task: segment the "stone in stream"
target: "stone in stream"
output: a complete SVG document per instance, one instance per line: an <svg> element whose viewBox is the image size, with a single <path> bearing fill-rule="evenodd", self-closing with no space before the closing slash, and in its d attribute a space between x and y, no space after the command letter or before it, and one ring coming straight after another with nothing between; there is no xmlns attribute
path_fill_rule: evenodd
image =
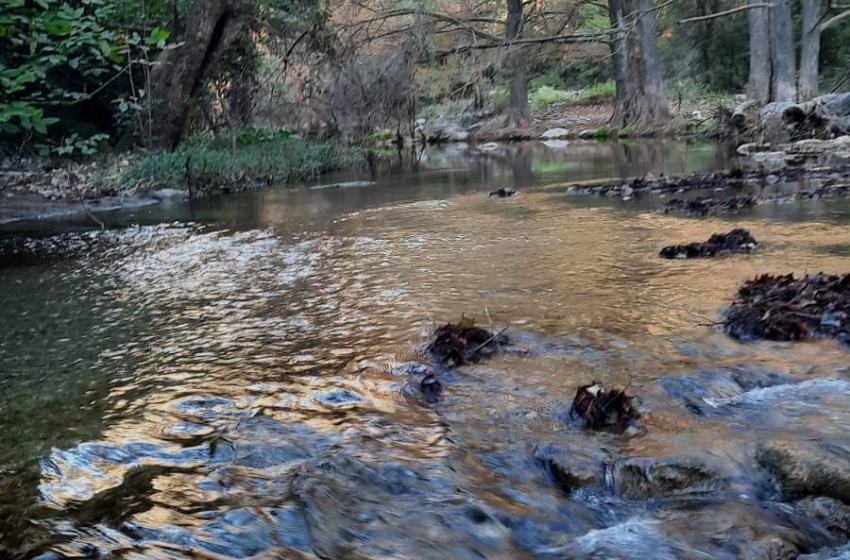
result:
<svg viewBox="0 0 850 560"><path fill-rule="evenodd" d="M510 532L487 507L459 489L450 472L437 467L354 457L340 450L306 464L296 475L291 489L304 514L315 553L322 558L409 558L441 560L503 557L505 548L510 546Z"/></svg>
<svg viewBox="0 0 850 560"><path fill-rule="evenodd" d="M844 539L850 539L850 506L838 500L825 497L808 497L793 503L795 511L806 517L816 520L827 530L832 534Z"/></svg>
<svg viewBox="0 0 850 560"><path fill-rule="evenodd" d="M581 446L568 442L562 442L558 445L548 445L538 449L535 454L535 458L542 463L565 492L570 493L582 487L601 483L604 473L602 462L604 456L600 449L595 454L584 441Z"/></svg>
<svg viewBox="0 0 850 560"><path fill-rule="evenodd" d="M850 449L838 444L825 441L811 442L793 441L776 441L761 445L756 454L757 463L772 475L779 487L784 498L791 498L809 496L825 496L850 504Z"/></svg>
<svg viewBox="0 0 850 560"><path fill-rule="evenodd" d="M622 458L612 461L607 467L606 480L609 480L616 494L629 500L642 500L664 498L684 498L701 500L707 497L717 497L723 489L723 482L720 476L716 474L707 466L695 460L670 458L665 459L643 458Z"/></svg>
<svg viewBox="0 0 850 560"><path fill-rule="evenodd" d="M725 254L746 254L751 252L757 247L757 242L748 230L739 228L724 234L713 234L708 241L701 243L692 243L665 247L660 251L659 256L666 259L687 259L705 257L712 257Z"/></svg>

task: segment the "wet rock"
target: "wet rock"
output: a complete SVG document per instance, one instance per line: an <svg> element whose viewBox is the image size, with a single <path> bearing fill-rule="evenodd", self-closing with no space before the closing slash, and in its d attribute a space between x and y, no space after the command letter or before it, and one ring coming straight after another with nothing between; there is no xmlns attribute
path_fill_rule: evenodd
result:
<svg viewBox="0 0 850 560"><path fill-rule="evenodd" d="M840 445L827 442L812 443L796 441L765 443L759 447L756 454L757 463L772 475L785 498L793 498L809 496L823 496L836 499L850 504L850 450Z"/></svg>
<svg viewBox="0 0 850 560"><path fill-rule="evenodd" d="M850 560L850 544L848 544L838 548L825 549L813 554L798 555L797 560Z"/></svg>
<svg viewBox="0 0 850 560"><path fill-rule="evenodd" d="M608 465L607 471L614 490L618 495L630 500L641 500L665 498L677 498L700 499L716 496L722 489L722 479L706 466L690 459L675 459L628 458L616 460Z"/></svg>
<svg viewBox="0 0 850 560"><path fill-rule="evenodd" d="M463 318L456 324L446 324L435 330L427 347L428 352L436 362L445 365L452 365L457 366L491 353L510 342L503 332L493 333L479 327L474 326L474 321Z"/></svg>
<svg viewBox="0 0 850 560"><path fill-rule="evenodd" d="M744 283L739 290L737 297L726 314L725 330L733 338L746 341L758 339L781 340L804 340L814 338L834 338L846 342L850 341L850 274L830 275L820 273L796 278L791 274L783 276L764 275Z"/></svg>
<svg viewBox="0 0 850 560"><path fill-rule="evenodd" d="M361 459L338 452L306 465L295 477L291 488L304 514L315 553L322 558L411 558L441 560L450 558L462 560L485 557L500 558L510 541L510 532L489 509L458 489L443 470L419 470L420 465Z"/></svg>
<svg viewBox="0 0 850 560"><path fill-rule="evenodd" d="M844 539L850 538L850 506L840 501L831 498L823 497L808 497L794 503L794 510L804 516L815 520L818 522L832 534Z"/></svg>
<svg viewBox="0 0 850 560"><path fill-rule="evenodd" d="M441 396L443 389L442 383L431 373L423 378L420 385L421 390L429 402L436 402Z"/></svg>
<svg viewBox="0 0 850 560"><path fill-rule="evenodd" d="M758 244L749 231L743 229L735 229L728 233L712 235L706 243L692 243L685 245L668 246L661 250L659 256L668 259L684 259L706 257L711 257L724 254L744 254L752 252Z"/></svg>
<svg viewBox="0 0 850 560"><path fill-rule="evenodd" d="M707 371L699 371L689 376L670 375L662 377L657 382L666 394L684 401L685 406L693 413L704 416L724 415L724 411L719 408L721 402L728 402L741 396L750 391L790 383L791 381L771 371L749 367L733 367Z"/></svg>
<svg viewBox="0 0 850 560"><path fill-rule="evenodd" d="M615 426L624 429L634 424L641 417L634 403L634 397L627 395L625 390L618 390L614 389L606 390L594 380L592 383L578 388L571 407L570 416L582 418L587 429L598 429Z"/></svg>
<svg viewBox="0 0 850 560"><path fill-rule="evenodd" d="M601 458L592 454L589 450L581 448L575 445L558 446L548 445L537 450L534 457L547 469L562 488L568 493L582 487L597 484L602 481L603 471Z"/></svg>
<svg viewBox="0 0 850 560"><path fill-rule="evenodd" d="M517 191L514 189L509 189L501 188L494 191L490 192L489 197L508 198L516 195Z"/></svg>
<svg viewBox="0 0 850 560"><path fill-rule="evenodd" d="M477 146L480 150L488 152L497 150L500 146L498 143L494 142L488 142Z"/></svg>

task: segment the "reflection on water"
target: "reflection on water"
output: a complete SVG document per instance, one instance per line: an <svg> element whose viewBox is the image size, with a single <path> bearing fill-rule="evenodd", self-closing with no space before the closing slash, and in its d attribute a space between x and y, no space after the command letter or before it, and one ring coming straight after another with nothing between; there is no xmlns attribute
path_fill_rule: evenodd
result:
<svg viewBox="0 0 850 560"><path fill-rule="evenodd" d="M735 344L711 326L742 280L762 272L847 271L847 254L829 248L846 239L845 217L830 206L808 206L804 221L775 220L755 213L735 218L763 244L750 256L691 262L663 261L655 255L668 242L700 240L731 225L719 220L690 220L632 210L612 201L570 198L538 186L617 173L616 164L583 148L566 154L447 155L424 162L420 175L382 178L374 187L264 192L166 210L184 223L136 226L33 241L0 274L0 546L8 556L151 558L586 558L774 558L763 551L777 543L805 552L840 540L791 506L780 505L758 462L758 445L849 445L847 350L832 342ZM441 374L446 388L442 402L429 406L417 390L425 367L417 350L434 324L462 315L508 327L514 348L485 362ZM648 411L640 437L584 433L565 414L577 385L590 380L630 386ZM723 164L712 151L648 148L632 166L642 172L687 159L694 168ZM589 482L569 494L543 459L543 449L559 450ZM526 185L518 198L498 201L485 196L492 187Z"/></svg>

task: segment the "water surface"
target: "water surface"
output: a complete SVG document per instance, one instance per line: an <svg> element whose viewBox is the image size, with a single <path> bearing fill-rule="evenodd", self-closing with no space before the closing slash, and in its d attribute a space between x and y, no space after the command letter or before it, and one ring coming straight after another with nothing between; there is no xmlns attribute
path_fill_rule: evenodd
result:
<svg viewBox="0 0 850 560"><path fill-rule="evenodd" d="M7 557L193 558L195 553L235 558L491 558L640 556L649 546L660 558L739 557L746 542L783 537L799 528L770 509L774 502L752 457L762 441L829 438L832 444L848 447L847 350L834 342L737 344L713 326L743 280L760 273L847 272L847 205L818 201L787 207L763 207L731 219L693 220L646 212L654 203L565 196L561 185L587 179L703 170L739 164L719 147L681 144L619 146L581 144L560 150L516 148L489 154L462 151L429 153L417 173L389 173L367 188L279 189L108 215L109 229L84 231L80 220L51 224L59 236L5 240L0 277L0 547ZM433 327L464 315L508 332L514 347L484 362L441 373L446 393L438 404L428 404L417 389L427 362L418 350ZM592 381L629 387L646 410L642 436L585 433L566 413L578 385ZM710 491L666 501L607 480L624 461L696 462L715 473ZM710 395L726 413L693 414L684 397L689 383L733 375L806 383L812 402L788 403L782 388ZM665 261L655 256L663 245L701 239L732 227L747 227L762 244L754 255L691 262ZM587 454L605 477L578 492L566 493L539 459L547 447ZM486 194L499 187L519 187L517 198L496 201ZM726 518L753 531L742 537L723 524Z"/></svg>

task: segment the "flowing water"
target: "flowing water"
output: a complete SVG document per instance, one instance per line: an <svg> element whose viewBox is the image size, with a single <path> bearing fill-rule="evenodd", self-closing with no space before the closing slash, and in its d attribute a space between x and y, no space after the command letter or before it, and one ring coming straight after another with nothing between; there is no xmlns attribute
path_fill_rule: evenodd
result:
<svg viewBox="0 0 850 560"><path fill-rule="evenodd" d="M418 172L393 173L364 188L298 188L249 193L107 215L109 229L88 231L80 220L33 227L38 236L5 239L0 262L0 552L1 558L382 558L785 558L846 542L847 514L850 410L848 351L835 342L736 344L714 326L741 281L760 273L847 272L850 267L850 206L817 201L755 210L729 219L694 220L646 212L657 200L618 201L562 194L570 181L653 172L675 173L737 165L720 147L680 144L615 147L583 144L560 150L525 147L489 154L461 151L428 153ZM464 316L505 331L513 345L485 361L440 373L444 398L429 404L418 389L428 362L419 351L432 327ZM577 386L593 381L623 387L639 397L644 420L638 433L587 432L567 414ZM700 240L731 227L747 227L762 244L754 255L699 261L663 261L656 254L666 244ZM769 473L769 450L804 448L833 482L791 493ZM518 186L521 193L510 200L488 199L490 189Z"/></svg>

